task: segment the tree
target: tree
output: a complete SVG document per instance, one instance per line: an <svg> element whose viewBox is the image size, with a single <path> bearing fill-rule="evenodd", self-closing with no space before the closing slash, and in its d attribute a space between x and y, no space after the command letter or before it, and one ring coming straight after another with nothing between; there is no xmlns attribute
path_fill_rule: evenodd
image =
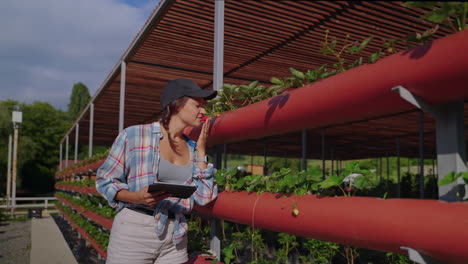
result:
<svg viewBox="0 0 468 264"><path fill-rule="evenodd" d="M22 105L23 113L22 135L28 136L32 141L31 146L23 148L23 151L32 151L35 156L22 166L20 171L23 182L22 187L36 193L43 193L53 191L54 179L56 168L59 163L59 143L63 136L69 128L70 124L67 120L67 114L55 108L48 103L42 102L35 102L31 105Z"/></svg>
<svg viewBox="0 0 468 264"><path fill-rule="evenodd" d="M89 102L90 98L89 90L88 90L87 86L80 82L74 84L70 98L70 102L68 105L68 114L71 121L74 121L79 115Z"/></svg>
<svg viewBox="0 0 468 264"><path fill-rule="evenodd" d="M41 102L35 102L32 104L20 104L16 101L9 100L7 101L0 101L0 193L5 193L6 189L7 160L8 148L8 137L12 132L12 126L11 117L14 106L19 106L23 114L23 121L19 126L17 177L17 188L25 190L33 193L42 194L53 190L55 170L57 166L59 157L59 144L62 137L70 126L65 112L56 109L47 103Z"/></svg>
<svg viewBox="0 0 468 264"><path fill-rule="evenodd" d="M8 147L9 135L13 135L12 112L15 107L20 106L18 102L13 100L9 100L5 101L0 101L0 193L6 193L8 154ZM17 182L16 186L20 188L22 184L22 179L20 171L25 163L34 158L35 152L35 142L22 133L21 125L20 125L18 142L17 165Z"/></svg>

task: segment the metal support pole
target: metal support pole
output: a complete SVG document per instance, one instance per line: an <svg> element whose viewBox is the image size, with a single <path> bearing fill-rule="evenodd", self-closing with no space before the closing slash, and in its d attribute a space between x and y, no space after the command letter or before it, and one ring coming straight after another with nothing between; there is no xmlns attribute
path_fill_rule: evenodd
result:
<svg viewBox="0 0 468 264"><path fill-rule="evenodd" d="M447 174L451 172L463 172L467 171L466 160L466 148L464 116L464 101L460 100L435 106L430 105L420 98L414 95L402 86L393 87L393 90L399 93L402 98L435 117L436 121L437 160L438 179L442 179ZM449 202L462 200L459 194L467 191L462 188L462 178L457 182L439 187L439 199Z"/></svg>
<svg viewBox="0 0 468 264"><path fill-rule="evenodd" d="M332 147L330 147L330 151L331 165L331 169L330 176L333 176L334 174L334 148Z"/></svg>
<svg viewBox="0 0 468 264"><path fill-rule="evenodd" d="M18 128L19 124L15 123L14 124L14 135L13 154L13 159L12 178L12 201L11 216L12 214L13 216L16 205L16 189L17 169L17 161L18 141Z"/></svg>
<svg viewBox="0 0 468 264"><path fill-rule="evenodd" d="M378 176L379 166L379 162L377 161L379 161L377 157L375 160L375 163L376 167L375 174L376 180L378 180Z"/></svg>
<svg viewBox="0 0 468 264"><path fill-rule="evenodd" d="M263 174L266 175L268 174L267 163L267 151L268 153L267 143L265 139L264 144L264 165Z"/></svg>
<svg viewBox="0 0 468 264"><path fill-rule="evenodd" d="M8 154L7 159L8 157L7 168L7 181L6 192L6 196L8 200L7 202L7 206L9 206L11 201L10 202L11 196L11 188L12 174L11 170L12 152L12 137L13 136L9 135Z"/></svg>
<svg viewBox="0 0 468 264"><path fill-rule="evenodd" d="M422 264L443 264L442 262L424 254L425 253L419 252L417 250L407 247L401 246L400 248L408 251L408 255L409 259L415 263Z"/></svg>
<svg viewBox="0 0 468 264"><path fill-rule="evenodd" d="M382 160L379 156L377 159L377 164L379 164L377 171L379 179L379 184L382 183Z"/></svg>
<svg viewBox="0 0 468 264"><path fill-rule="evenodd" d="M439 106L440 113L437 119L436 125L437 133L436 137L437 141L437 169L438 179L442 179L447 174L453 171L456 173L467 171L466 160L467 162L466 149L464 114L464 101L457 101ZM466 196L467 192L463 180L459 177L459 181L455 183L439 187L439 199L450 202L463 200ZM464 192L465 197L462 196Z"/></svg>
<svg viewBox="0 0 468 264"><path fill-rule="evenodd" d="M79 130L79 123L76 123L75 130L75 147L74 151L75 149L74 158L74 162L76 165L78 158L78 146Z"/></svg>
<svg viewBox="0 0 468 264"><path fill-rule="evenodd" d="M210 235L210 248L213 253L215 253L215 257L219 259L221 256L221 245L219 231L219 220L216 218L211 218L210 223L210 230L211 228Z"/></svg>
<svg viewBox="0 0 468 264"><path fill-rule="evenodd" d="M121 71L120 90L120 96L119 115L119 132L123 130L124 126L124 114L125 100L125 96L126 76L126 63L127 62L123 61L121 63Z"/></svg>
<svg viewBox="0 0 468 264"><path fill-rule="evenodd" d="M227 144L223 144L223 153L224 165L224 169L227 169Z"/></svg>
<svg viewBox="0 0 468 264"><path fill-rule="evenodd" d="M420 111L419 114L419 126L418 124L419 130L419 163L420 167L419 171L420 177L419 176L420 194L420 199L424 199L424 137L423 124L423 120L424 116L422 111Z"/></svg>
<svg viewBox="0 0 468 264"><path fill-rule="evenodd" d="M322 129L322 138L321 136L322 142L322 178L325 179L325 132L326 134L325 129Z"/></svg>
<svg viewBox="0 0 468 264"><path fill-rule="evenodd" d="M216 169L221 169L222 165L222 152L220 150L220 146L218 145L217 144L214 148L214 159L213 164Z"/></svg>
<svg viewBox="0 0 468 264"><path fill-rule="evenodd" d="M94 103L91 103L90 106L90 112L89 129L89 150L88 157L91 157L93 154L93 138L94 120Z"/></svg>
<svg viewBox="0 0 468 264"><path fill-rule="evenodd" d="M65 156L66 164L65 162L65 167L67 168L69 164L68 162L69 160L69 135L66 136L66 141Z"/></svg>
<svg viewBox="0 0 468 264"><path fill-rule="evenodd" d="M400 139L398 136L396 139L396 145L397 163L397 198L400 198L401 194L401 183L400 166Z"/></svg>
<svg viewBox="0 0 468 264"><path fill-rule="evenodd" d="M60 145L60 149L59 160L59 170L61 171L63 168L62 159L63 161L63 144L61 141Z"/></svg>
<svg viewBox="0 0 468 264"><path fill-rule="evenodd" d="M224 57L223 59L224 51L224 7L225 5L224 0L215 0L215 12L214 35L214 59L213 76L213 89L218 90L222 87L223 81L223 75L224 75L223 71Z"/></svg>
<svg viewBox="0 0 468 264"><path fill-rule="evenodd" d="M431 198L434 199L436 197L438 197L437 192L437 176L435 166L435 159L432 159L432 170L433 176L432 193Z"/></svg>
<svg viewBox="0 0 468 264"><path fill-rule="evenodd" d="M303 129L302 132L302 169L303 171L307 171L307 153L308 151L307 147L308 140L307 133L307 129Z"/></svg>
<svg viewBox="0 0 468 264"><path fill-rule="evenodd" d="M386 169L387 167L386 174L386 185L385 183L386 187L388 193L389 190L389 175L390 171L389 164L389 156L387 151L386 153Z"/></svg>
<svg viewBox="0 0 468 264"><path fill-rule="evenodd" d="M410 173L410 169L411 159L408 157L407 172L409 175Z"/></svg>

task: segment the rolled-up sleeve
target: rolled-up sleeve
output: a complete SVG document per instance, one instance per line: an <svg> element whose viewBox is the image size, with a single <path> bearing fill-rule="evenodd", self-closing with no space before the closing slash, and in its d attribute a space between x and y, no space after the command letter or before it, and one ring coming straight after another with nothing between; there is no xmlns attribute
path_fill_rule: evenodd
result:
<svg viewBox="0 0 468 264"><path fill-rule="evenodd" d="M114 142L108 156L105 161L97 171L96 176L96 190L108 201L110 206L114 208L118 208L118 203L115 199L117 192L123 189L128 189L127 179L128 169L126 165L126 159L128 155L128 143L126 131L124 129L118 136Z"/></svg>
<svg viewBox="0 0 468 264"><path fill-rule="evenodd" d="M203 206L209 203L217 198L218 192L218 188L214 180L214 169L213 164L209 163L206 169L202 170L197 166L195 166L194 176L193 179L196 186L198 187L196 191L193 196L195 202L200 205Z"/></svg>

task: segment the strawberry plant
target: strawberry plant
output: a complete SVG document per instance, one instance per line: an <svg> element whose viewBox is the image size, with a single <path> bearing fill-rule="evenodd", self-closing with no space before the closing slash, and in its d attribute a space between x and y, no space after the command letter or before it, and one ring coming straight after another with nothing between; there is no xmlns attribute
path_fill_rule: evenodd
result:
<svg viewBox="0 0 468 264"><path fill-rule="evenodd" d="M224 84L221 88L221 90L218 97L211 100L206 103L206 108L208 116L215 116L224 112L236 109L247 105L252 104L277 95L283 91L281 89L274 87L270 87L268 88L263 85L259 85L259 81L255 81L245 85L238 85Z"/></svg>
<svg viewBox="0 0 468 264"><path fill-rule="evenodd" d="M86 219L85 219L78 213L76 213L70 208L61 204L57 204L56 206L62 211L69 215L72 221L77 225L85 230L87 234L95 240L97 244L99 244L102 249L107 250L107 246L109 241L109 233L103 230L92 224Z"/></svg>
<svg viewBox="0 0 468 264"><path fill-rule="evenodd" d="M79 196L73 196L65 193L59 192L56 193L57 196L62 198L87 210L90 211L94 212L104 217L109 218L113 218L117 213L116 211L108 206L103 206L101 202L100 198L96 197L86 196L87 197Z"/></svg>
<svg viewBox="0 0 468 264"><path fill-rule="evenodd" d="M94 187L95 185L95 180L91 179L85 179L80 181L76 181L70 182L72 181L61 181L55 183L58 185L72 186L83 187Z"/></svg>
<svg viewBox="0 0 468 264"><path fill-rule="evenodd" d="M415 2L409 1L411 2L405 2L403 5L410 8L426 8L430 10L420 17L421 18L437 24L440 24L447 27L451 29L454 33L468 28L467 22L468 14L468 2L435 2L413 1Z"/></svg>

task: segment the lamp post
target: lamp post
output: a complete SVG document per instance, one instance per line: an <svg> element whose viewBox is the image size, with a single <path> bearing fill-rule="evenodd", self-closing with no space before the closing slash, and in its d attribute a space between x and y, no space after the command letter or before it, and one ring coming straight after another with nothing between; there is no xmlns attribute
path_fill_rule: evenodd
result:
<svg viewBox="0 0 468 264"><path fill-rule="evenodd" d="M16 189L17 167L17 161L18 139L18 129L19 125L22 121L22 112L18 111L13 111L12 115L12 119L14 131L14 137L13 158L12 179L12 205L11 212L12 216L14 214L14 210L16 206Z"/></svg>
<svg viewBox="0 0 468 264"><path fill-rule="evenodd" d="M8 208L11 204L11 177L12 179L11 170L12 151L12 136L10 133L9 137L8 154L8 160L7 165L8 163L7 170L7 187L6 191L7 203Z"/></svg>

